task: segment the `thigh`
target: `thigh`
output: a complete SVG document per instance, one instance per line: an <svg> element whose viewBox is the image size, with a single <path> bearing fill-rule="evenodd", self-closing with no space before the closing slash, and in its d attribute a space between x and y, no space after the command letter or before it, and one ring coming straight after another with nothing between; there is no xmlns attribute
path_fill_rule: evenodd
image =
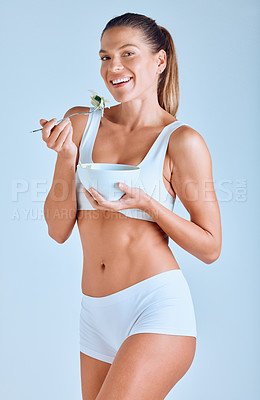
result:
<svg viewBox="0 0 260 400"><path fill-rule="evenodd" d="M106 376L111 365L110 363L107 363L89 356L81 352L80 353L81 380L82 394L83 400L95 400L102 385Z"/></svg>
<svg viewBox="0 0 260 400"><path fill-rule="evenodd" d="M130 336L124 341L119 349L97 397L96 400L131 400L135 399L146 400L157 400L164 399L167 394L184 375L190 367L194 358L196 346L196 338L191 336L186 336L150 333L138 333Z"/></svg>

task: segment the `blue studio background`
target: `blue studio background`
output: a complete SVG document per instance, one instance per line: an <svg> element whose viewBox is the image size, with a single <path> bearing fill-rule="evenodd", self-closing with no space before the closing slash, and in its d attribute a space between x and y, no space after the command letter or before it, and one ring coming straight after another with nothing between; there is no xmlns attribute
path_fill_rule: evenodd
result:
<svg viewBox="0 0 260 400"><path fill-rule="evenodd" d="M128 5L123 5L122 1L49 1L2 1L0 8L1 58L1 148L2 178L1 213L0 322L0 398L6 400L81 400L79 349L79 319L81 295L82 251L77 225L68 240L62 246L49 237L43 214L44 201L51 186L56 158L56 152L48 148L41 138L41 133L29 134L31 130L40 128L39 119L61 118L70 107L80 105L90 106L90 88L98 92L115 104L100 75L100 63L98 55L101 31L109 19L127 12L144 13L168 29L174 38L179 66L181 99L177 118L193 127L203 136L212 156L214 184L221 211L223 236L222 254L215 263L206 265L171 241L170 246L190 286L196 312L198 335L196 354L191 367L166 398L170 400L255 400L259 398L259 307L259 201L259 132L257 111L259 107L259 19L260 3L256 0L222 0L216 1L190 0L133 1ZM190 218L178 197L173 211L184 218Z"/></svg>

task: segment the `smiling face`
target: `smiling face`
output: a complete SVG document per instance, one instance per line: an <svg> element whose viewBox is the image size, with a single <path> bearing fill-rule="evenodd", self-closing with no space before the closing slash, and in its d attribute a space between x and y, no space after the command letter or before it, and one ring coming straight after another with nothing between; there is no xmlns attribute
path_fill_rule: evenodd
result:
<svg viewBox="0 0 260 400"><path fill-rule="evenodd" d="M108 89L116 101L121 102L126 102L138 97L145 97L153 95L157 95L157 85L159 74L163 71L166 66L166 54L164 50L160 50L157 54L152 54L150 49L145 43L140 30L121 26L109 29L105 31L101 39L101 50L100 54L101 64L101 75ZM116 81L124 78L129 79L128 82L115 84L111 81Z"/></svg>

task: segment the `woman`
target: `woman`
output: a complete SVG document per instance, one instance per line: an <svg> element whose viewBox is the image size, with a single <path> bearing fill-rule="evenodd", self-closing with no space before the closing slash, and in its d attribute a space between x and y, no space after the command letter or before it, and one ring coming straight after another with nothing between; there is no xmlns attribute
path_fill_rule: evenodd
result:
<svg viewBox="0 0 260 400"><path fill-rule="evenodd" d="M127 13L109 21L102 33L100 54L101 62L101 74L110 93L119 104L110 108L105 108L103 116L100 110L88 115L78 115L68 118L72 113L93 111L86 107L72 107L65 115L66 119L56 125L57 120L41 120L43 139L58 154L52 186L46 200L44 210L50 236L59 243L65 243L77 221L83 248L82 305L80 323L80 350L82 389L83 399L143 399L163 399L190 367L195 354L197 332L193 304L188 285L173 254L168 246L169 237L184 249L207 264L214 262L221 253L221 227L220 214L213 184L211 159L209 151L201 135L189 126L182 123L176 119L179 100L178 70L174 44L169 32L144 15ZM124 196L118 201L107 201L96 191L83 188L75 172L78 161L85 162L119 163L141 166L140 178L135 187L124 186L121 190ZM190 214L190 222L172 212L176 194Z"/></svg>

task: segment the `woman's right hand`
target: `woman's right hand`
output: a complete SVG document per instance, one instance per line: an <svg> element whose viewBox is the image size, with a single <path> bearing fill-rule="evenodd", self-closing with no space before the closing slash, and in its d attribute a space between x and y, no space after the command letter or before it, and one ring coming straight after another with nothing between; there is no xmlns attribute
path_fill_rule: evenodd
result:
<svg viewBox="0 0 260 400"><path fill-rule="evenodd" d="M65 159L75 159L77 154L77 148L76 144L72 141L73 129L70 119L68 117L56 125L58 119L54 118L49 121L43 119L39 120L42 127L42 138L46 143L49 148L57 152L59 156Z"/></svg>

